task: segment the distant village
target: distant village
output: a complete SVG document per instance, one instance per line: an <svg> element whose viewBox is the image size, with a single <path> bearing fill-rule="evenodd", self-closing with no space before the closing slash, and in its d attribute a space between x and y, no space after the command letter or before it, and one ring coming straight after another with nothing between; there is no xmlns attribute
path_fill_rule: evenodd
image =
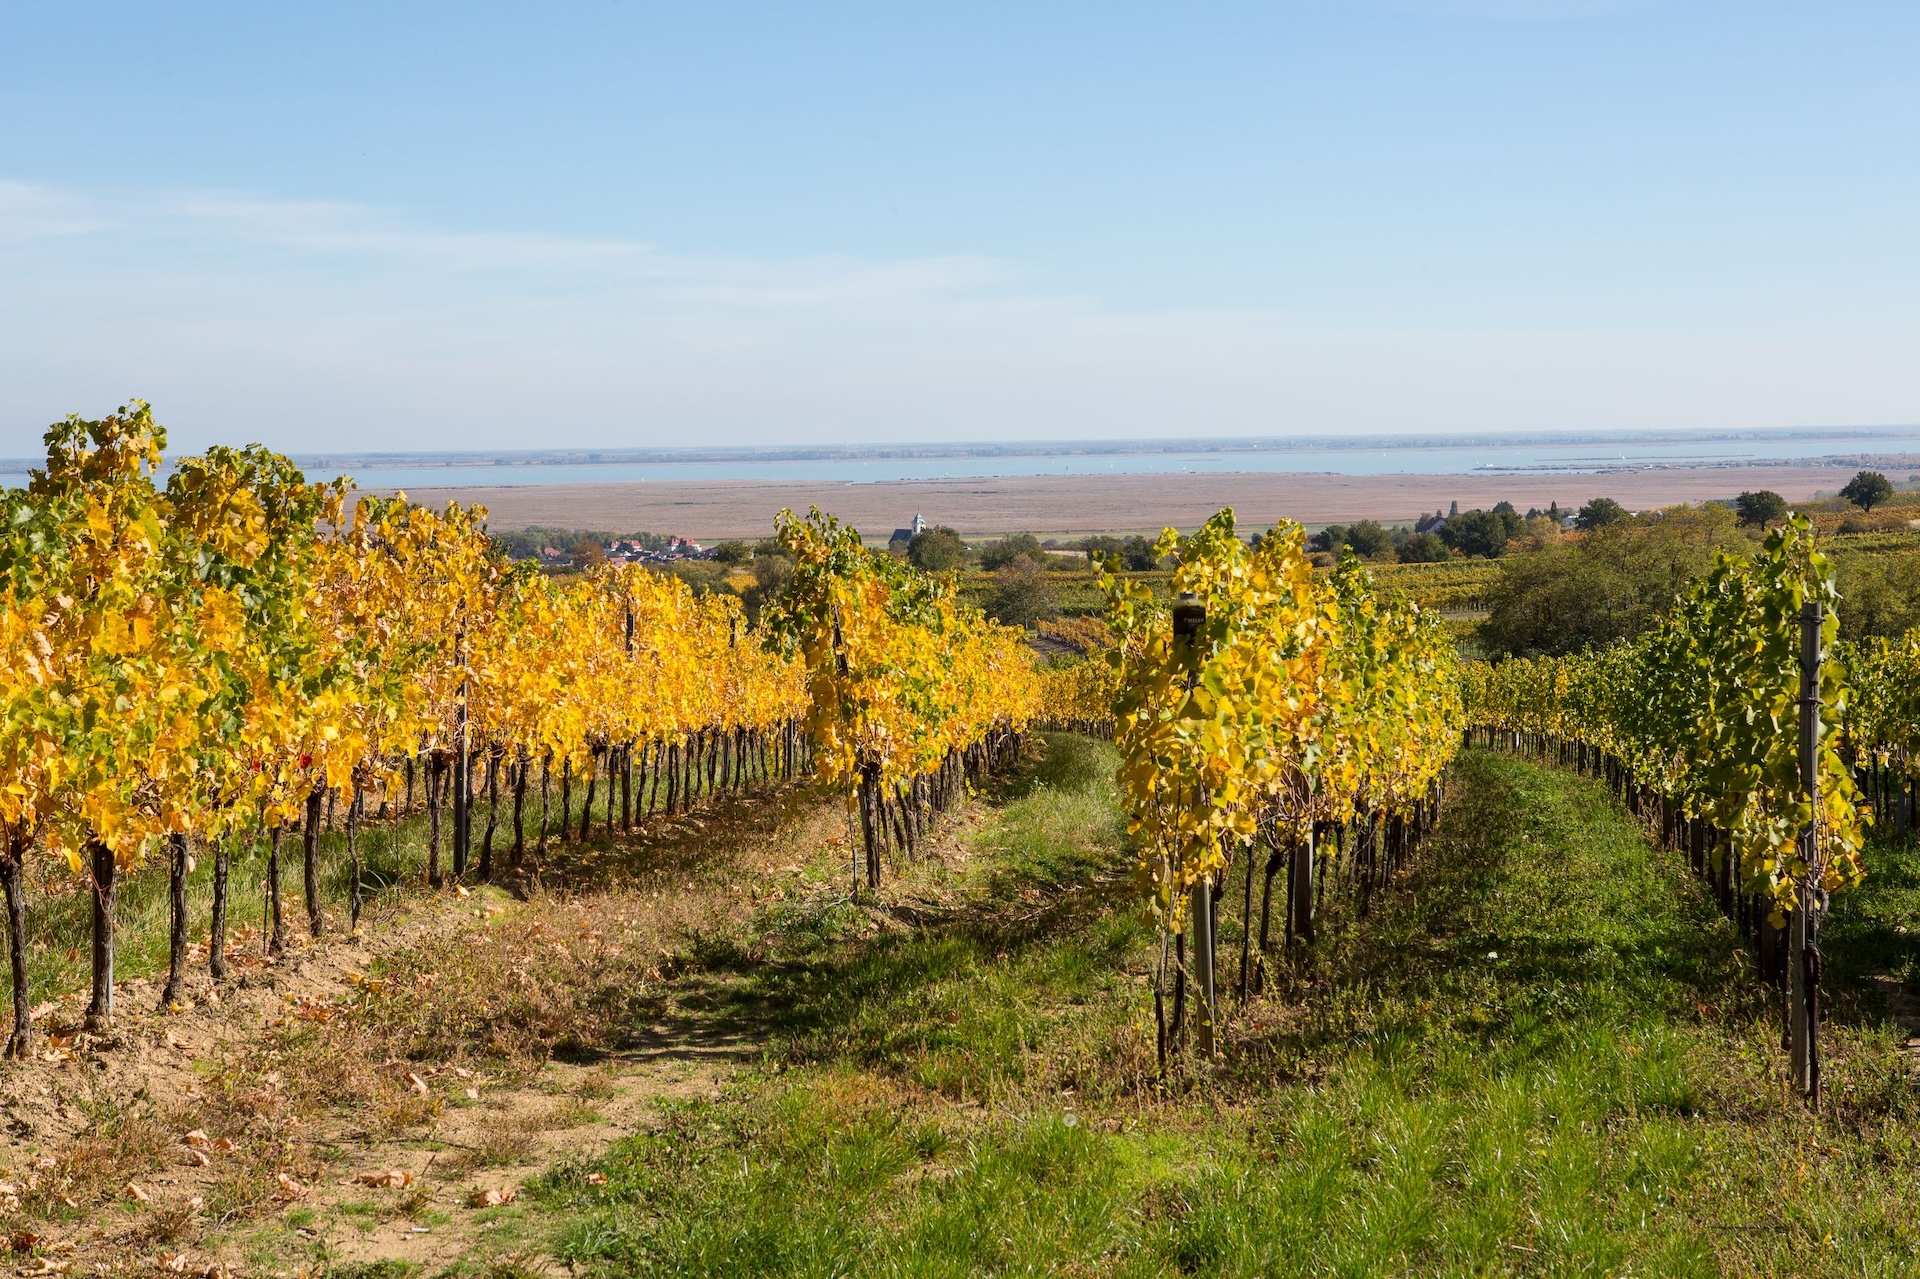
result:
<svg viewBox="0 0 1920 1279"><path fill-rule="evenodd" d="M623 539L608 541L602 549L608 562L650 563L667 563L682 560L700 560L712 558L713 552L691 538L667 537L665 548L653 549L635 541ZM553 548L543 548L543 556L560 554Z"/></svg>
<svg viewBox="0 0 1920 1279"><path fill-rule="evenodd" d="M675 562L713 558L713 551L688 538L668 537L664 547L651 548L629 539L615 539L599 545L603 562L618 563L670 564ZM565 548L545 544L532 556L548 567L565 567L578 565L582 557L577 546Z"/></svg>
<svg viewBox="0 0 1920 1279"><path fill-rule="evenodd" d="M537 527L496 533L494 538L506 555L517 560L532 560L548 568L584 567L603 562L663 565L714 558L714 551L691 538L643 533L623 536L604 532Z"/></svg>
<svg viewBox="0 0 1920 1279"><path fill-rule="evenodd" d="M1452 558L1497 558L1526 536L1538 540L1566 530L1588 531L1633 518L1637 513L1611 498L1597 497L1574 509L1555 503L1521 512L1509 501L1496 502L1490 509L1461 510L1458 503L1408 521L1329 524L1311 529L1305 544L1317 564L1330 564L1346 548L1368 560L1435 562ZM932 525L918 512L889 536L886 549L936 573L971 565L991 572L1022 561L1049 568L1064 567L1059 561L1116 557L1134 572L1165 567L1148 537L1103 535L1045 541L1025 533L967 542L951 528ZM601 563L633 563L665 567L701 561L719 561L717 571L750 561L778 547L771 539L726 541L710 548L691 538L650 533L618 534L589 530L533 527L494 534L504 554L557 570L590 568ZM1840 525L1840 532L1872 531L1867 517L1875 504L1906 488L1920 488L1920 475L1899 486L1874 473L1861 472L1839 496L1854 512ZM1741 524L1763 528L1786 517L1791 506L1778 493L1758 490L1717 504L1732 508ZM1869 479L1885 491L1852 492ZM1908 528L1906 519L1887 516L1891 527Z"/></svg>

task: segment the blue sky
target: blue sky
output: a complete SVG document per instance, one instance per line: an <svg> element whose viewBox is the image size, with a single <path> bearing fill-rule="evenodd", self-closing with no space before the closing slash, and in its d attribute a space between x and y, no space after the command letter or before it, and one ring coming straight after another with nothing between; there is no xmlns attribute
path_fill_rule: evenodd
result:
<svg viewBox="0 0 1920 1279"><path fill-rule="evenodd" d="M0 454L32 453L48 420L148 397L182 446L255 438L290 450L1495 430L1910 423L1920 419L1920 5L1472 0L1257 5L0 5Z"/></svg>

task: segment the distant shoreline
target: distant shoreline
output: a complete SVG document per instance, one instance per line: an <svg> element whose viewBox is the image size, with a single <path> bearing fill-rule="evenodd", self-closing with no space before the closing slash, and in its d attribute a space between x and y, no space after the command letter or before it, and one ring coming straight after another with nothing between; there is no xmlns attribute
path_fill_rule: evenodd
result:
<svg viewBox="0 0 1920 1279"><path fill-rule="evenodd" d="M1920 438L1920 423L1864 427L1814 426L1703 431L1649 429L1546 432L1331 434L1280 436L1217 436L1122 439L897 442L781 445L562 448L525 450L353 451L294 455L295 462L321 469L402 465L456 468L529 467L563 464L687 464L705 462L868 461L1055 457L1070 459L1192 453L1222 455L1315 452L1333 448L1396 451L1528 447L1566 448L1610 445L1711 444L1851 440L1904 443Z"/></svg>
<svg viewBox="0 0 1920 1279"><path fill-rule="evenodd" d="M1575 507L1596 496L1610 496L1634 509L1734 497L1743 490L1771 489L1796 502L1838 488L1849 474L1842 466L1771 464L1740 466L1662 467L1602 474L1343 475L1276 472L1023 476L990 479L829 482L802 480L746 480L526 485L454 485L411 488L408 496L433 505L453 500L487 506L493 527L505 530L536 526L667 533L704 540L768 535L776 511L818 505L879 540L917 514L971 536L1027 531L1046 537L1155 531L1164 526L1194 527L1224 505L1235 507L1244 528L1263 527L1282 517L1310 525L1359 519L1408 520L1458 502L1463 510L1507 500L1520 508Z"/></svg>
<svg viewBox="0 0 1920 1279"><path fill-rule="evenodd" d="M1920 423L1861 426L1802 426L1700 430L1671 429L1433 433L1332 434L798 444L770 445L553 447L536 449L348 450L290 453L291 459L305 470L334 473L402 466L456 470L516 469L560 465L587 465L794 462L923 460L1057 457L1062 459L1139 457L1170 454L1265 455L1340 450L1415 452L1533 447L1557 449L1614 446L1753 444L1759 446L1797 441L1854 441L1892 444L1897 447L1841 450L1848 456L1861 453L1904 454L1920 439ZM0 473L12 473L42 464L39 456L0 458Z"/></svg>

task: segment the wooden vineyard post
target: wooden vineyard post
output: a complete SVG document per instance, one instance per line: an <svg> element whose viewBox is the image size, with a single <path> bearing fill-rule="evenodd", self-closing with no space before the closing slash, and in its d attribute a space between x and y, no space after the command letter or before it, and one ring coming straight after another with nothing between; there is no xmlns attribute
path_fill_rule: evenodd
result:
<svg viewBox="0 0 1920 1279"><path fill-rule="evenodd" d="M471 806L470 751L468 724L468 682L464 630L456 636L457 664L461 672L456 711L456 754L453 793L453 871L455 879L462 878L466 872L470 848L470 814Z"/></svg>
<svg viewBox="0 0 1920 1279"><path fill-rule="evenodd" d="M1290 913L1291 935L1310 945L1314 940L1315 868L1316 853L1313 822L1308 824L1304 840L1295 844L1290 859L1288 905Z"/></svg>
<svg viewBox="0 0 1920 1279"><path fill-rule="evenodd" d="M160 1012L165 1013L181 1000L185 975L187 938L187 884L192 858L187 834L173 831L168 838L170 873L170 925L169 968L159 1003Z"/></svg>
<svg viewBox="0 0 1920 1279"><path fill-rule="evenodd" d="M1194 880L1190 890L1189 910L1194 936L1193 952L1197 1005L1195 1021L1198 1048L1203 1055L1212 1056L1215 1050L1215 980L1212 890L1211 875L1201 875ZM1172 637L1176 651L1183 652L1187 667L1186 684L1189 694L1196 685L1199 662L1198 641L1206 619L1206 608L1192 592L1183 592L1177 598L1171 613Z"/></svg>
<svg viewBox="0 0 1920 1279"><path fill-rule="evenodd" d="M857 794L862 833L862 849L854 853L853 894L857 901L862 876L861 856L863 852L865 876L869 888L877 893L879 882L879 841L884 838L885 815L878 786L879 764L870 762L862 765Z"/></svg>
<svg viewBox="0 0 1920 1279"><path fill-rule="evenodd" d="M1194 973L1197 997L1196 1034L1199 1050L1203 1055L1212 1056L1215 1050L1214 1033L1215 975L1212 896L1210 875L1203 875L1196 880L1191 890L1190 910L1194 928Z"/></svg>
<svg viewBox="0 0 1920 1279"><path fill-rule="evenodd" d="M317 938L321 935L322 927L318 864L320 835L323 823L326 787L324 777L315 782L306 799L302 833L303 863L303 894L308 913L310 935Z"/></svg>
<svg viewBox="0 0 1920 1279"><path fill-rule="evenodd" d="M117 865L113 851L101 840L93 838L88 845L93 876L91 899L93 916L92 945L92 977L91 998L85 1013L85 1028L95 1033L112 1029L114 982L114 936Z"/></svg>
<svg viewBox="0 0 1920 1279"><path fill-rule="evenodd" d="M1789 929L1788 978L1788 1033L1792 1087L1817 1105L1820 1081L1818 1042L1818 938L1821 890L1820 883L1818 812L1819 795L1818 750L1820 735L1820 675L1823 608L1817 599L1804 602L1800 617L1800 678L1798 759L1801 788L1810 810L1809 820L1799 833L1800 855L1805 869L1796 889Z"/></svg>

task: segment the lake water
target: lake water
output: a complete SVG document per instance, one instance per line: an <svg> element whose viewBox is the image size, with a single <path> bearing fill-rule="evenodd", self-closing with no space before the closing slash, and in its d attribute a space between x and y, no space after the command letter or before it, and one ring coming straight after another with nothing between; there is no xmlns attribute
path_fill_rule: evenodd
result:
<svg viewBox="0 0 1920 1279"><path fill-rule="evenodd" d="M532 462L511 460L457 464L384 464L378 459L343 468L337 464L308 470L312 476L348 473L369 492L432 487L736 480L807 480L843 483L1025 476L1269 472L1302 472L1353 475L1559 472L1588 474L1648 466L1727 465L1869 455L1920 455L1920 428L1896 432L1709 439L1629 439L1563 444L1536 441L1379 446L1358 438L1351 445L1328 447L1243 447L1189 451L1092 452L1084 451L988 456L859 457L789 460L707 453L700 460L625 462ZM0 468L0 483L19 485L26 477Z"/></svg>

